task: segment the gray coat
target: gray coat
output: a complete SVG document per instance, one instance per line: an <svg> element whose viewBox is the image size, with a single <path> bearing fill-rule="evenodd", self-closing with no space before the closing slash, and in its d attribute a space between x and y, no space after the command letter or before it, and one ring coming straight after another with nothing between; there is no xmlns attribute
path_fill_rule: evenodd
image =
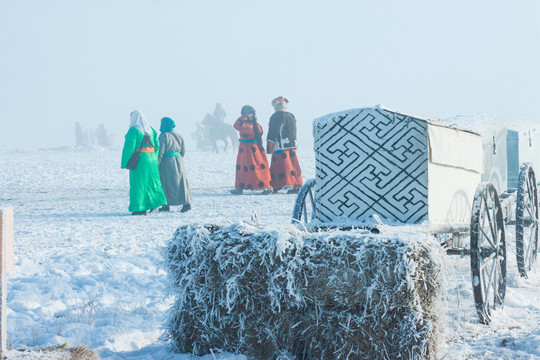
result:
<svg viewBox="0 0 540 360"><path fill-rule="evenodd" d="M160 144L158 157L159 165L159 171L162 187L166 197L168 206L191 204L193 200L186 175L183 159L185 152L185 145L184 140L181 135L173 131L168 132L162 132L159 137ZM164 154L179 152L179 156L164 156Z"/></svg>

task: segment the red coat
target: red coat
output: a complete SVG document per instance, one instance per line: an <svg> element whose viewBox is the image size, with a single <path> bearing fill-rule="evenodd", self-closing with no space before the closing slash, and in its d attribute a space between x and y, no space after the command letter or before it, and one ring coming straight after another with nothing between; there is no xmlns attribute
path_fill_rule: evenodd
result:
<svg viewBox="0 0 540 360"><path fill-rule="evenodd" d="M263 146L256 141L253 123L245 114L237 119L233 126L240 134L240 141L236 165L236 175L235 188L245 190L261 190L270 188L270 172L267 158ZM261 135L264 130L257 122L256 124Z"/></svg>

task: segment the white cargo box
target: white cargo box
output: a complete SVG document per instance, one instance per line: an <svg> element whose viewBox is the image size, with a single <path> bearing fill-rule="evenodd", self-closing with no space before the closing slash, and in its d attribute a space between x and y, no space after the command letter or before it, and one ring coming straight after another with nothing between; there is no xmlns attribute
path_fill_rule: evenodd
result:
<svg viewBox="0 0 540 360"><path fill-rule="evenodd" d="M504 127L500 127L489 131L482 134L483 139L484 159L484 172L482 175L482 181L492 183L499 194L511 189L517 188L517 184L519 168L518 133L516 131L508 129Z"/></svg>
<svg viewBox="0 0 540 360"><path fill-rule="evenodd" d="M373 214L390 224L449 223L470 223L471 206L476 188L480 182L483 169L482 138L476 133L451 127L437 120L420 118L396 112L380 106L368 108L354 109L328 115L315 119L313 125L316 162L316 188L315 197L317 220L326 223L352 223L361 225L374 223Z"/></svg>
<svg viewBox="0 0 540 360"><path fill-rule="evenodd" d="M528 162L532 164L537 180L540 179L540 127L532 127L524 131L519 131L519 158L521 163Z"/></svg>

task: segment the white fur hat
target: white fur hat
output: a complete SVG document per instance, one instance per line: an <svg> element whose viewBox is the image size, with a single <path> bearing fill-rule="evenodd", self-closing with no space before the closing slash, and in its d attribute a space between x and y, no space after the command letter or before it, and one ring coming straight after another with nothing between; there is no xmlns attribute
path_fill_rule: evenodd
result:
<svg viewBox="0 0 540 360"><path fill-rule="evenodd" d="M288 99L287 99L282 96L280 96L272 100L272 105L276 111L281 110L285 110L287 109Z"/></svg>

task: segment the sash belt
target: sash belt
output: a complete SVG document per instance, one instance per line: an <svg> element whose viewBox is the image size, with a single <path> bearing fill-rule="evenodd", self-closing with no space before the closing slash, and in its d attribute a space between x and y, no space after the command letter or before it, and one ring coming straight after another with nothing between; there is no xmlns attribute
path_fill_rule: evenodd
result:
<svg viewBox="0 0 540 360"><path fill-rule="evenodd" d="M258 141L255 139L241 139L241 142L248 143L253 143Z"/></svg>
<svg viewBox="0 0 540 360"><path fill-rule="evenodd" d="M171 152L169 153L165 153L164 152L163 157L172 157L181 156L180 152Z"/></svg>
<svg viewBox="0 0 540 360"><path fill-rule="evenodd" d="M155 148L153 147L143 147L145 148L137 149L133 152L141 152L150 153L155 152Z"/></svg>

